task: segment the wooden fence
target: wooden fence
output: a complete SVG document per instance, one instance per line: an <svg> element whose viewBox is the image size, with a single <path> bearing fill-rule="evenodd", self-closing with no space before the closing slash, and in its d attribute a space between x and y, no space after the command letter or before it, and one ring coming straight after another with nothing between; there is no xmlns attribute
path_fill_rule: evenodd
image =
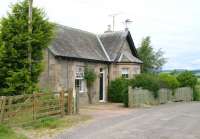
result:
<svg viewBox="0 0 200 139"><path fill-rule="evenodd" d="M15 96L1 96L0 99L0 122L14 125L27 123L28 122L32 122L35 120L48 116L60 116L62 117L67 114L75 114L77 111L78 113L76 99L77 99L76 94L74 98L73 95L73 91L74 90L70 89L67 91L62 91L58 94L48 93L38 93L30 94Z"/></svg>
<svg viewBox="0 0 200 139"><path fill-rule="evenodd" d="M128 97L129 101L129 107L139 107L145 105L155 105L168 103L169 101L173 102L184 101L192 101L193 99L193 92L192 88L187 87L179 88L176 89L172 91L173 90L165 89L160 89L158 92L158 97L156 98L154 97L153 92L150 91L145 89L140 88L136 88L132 89L132 87L129 87Z"/></svg>

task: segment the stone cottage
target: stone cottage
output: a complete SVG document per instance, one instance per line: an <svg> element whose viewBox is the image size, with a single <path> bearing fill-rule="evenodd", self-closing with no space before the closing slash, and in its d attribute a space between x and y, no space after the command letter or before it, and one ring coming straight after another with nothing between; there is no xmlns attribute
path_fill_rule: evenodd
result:
<svg viewBox="0 0 200 139"><path fill-rule="evenodd" d="M109 82L119 77L130 78L136 74L140 73L142 61L139 58L133 41L130 32L126 30L126 31L107 32L101 35L97 35L89 32L64 26L57 25L56 29L57 27L55 38L45 53L45 69L41 77L40 82L40 86L44 88L48 88L55 92L59 92L61 88L67 89L72 88L75 90L76 86L79 90L80 96L80 103L85 105L88 101L87 94L87 90L86 83L84 79L84 68L87 66L94 69L97 76L97 78L93 85L92 90L94 94L93 102L107 102L107 90Z"/></svg>

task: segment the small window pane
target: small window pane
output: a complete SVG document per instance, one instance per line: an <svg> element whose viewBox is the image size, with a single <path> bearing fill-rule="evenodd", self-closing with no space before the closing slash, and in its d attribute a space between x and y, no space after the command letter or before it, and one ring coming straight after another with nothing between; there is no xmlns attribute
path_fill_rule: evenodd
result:
<svg viewBox="0 0 200 139"><path fill-rule="evenodd" d="M81 80L77 79L75 81L75 86L76 88L80 88L80 81Z"/></svg>
<svg viewBox="0 0 200 139"><path fill-rule="evenodd" d="M84 77L84 66L77 66L76 69L76 79L83 79Z"/></svg>
<svg viewBox="0 0 200 139"><path fill-rule="evenodd" d="M80 93L82 92L86 92L87 90L85 81L82 79L76 79L75 82L75 87L78 88Z"/></svg>
<svg viewBox="0 0 200 139"><path fill-rule="evenodd" d="M128 68L122 68L122 73L121 73L123 78L128 78Z"/></svg>

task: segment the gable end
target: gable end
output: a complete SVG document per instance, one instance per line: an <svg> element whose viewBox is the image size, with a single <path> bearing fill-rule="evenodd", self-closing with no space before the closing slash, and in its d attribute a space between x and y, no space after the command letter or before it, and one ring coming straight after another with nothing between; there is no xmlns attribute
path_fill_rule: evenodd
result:
<svg viewBox="0 0 200 139"><path fill-rule="evenodd" d="M131 35L129 31L128 32L126 39L128 41L131 51L133 55L134 56L138 58L139 58L135 45Z"/></svg>

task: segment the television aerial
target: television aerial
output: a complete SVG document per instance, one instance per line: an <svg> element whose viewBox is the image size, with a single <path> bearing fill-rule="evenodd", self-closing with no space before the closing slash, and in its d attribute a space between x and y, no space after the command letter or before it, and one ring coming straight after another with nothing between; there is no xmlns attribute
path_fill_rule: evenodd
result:
<svg viewBox="0 0 200 139"><path fill-rule="evenodd" d="M114 32L115 26L115 20L116 16L120 15L122 13L113 13L115 14L111 14L107 16L112 17L113 23L112 27L114 28L112 29Z"/></svg>

